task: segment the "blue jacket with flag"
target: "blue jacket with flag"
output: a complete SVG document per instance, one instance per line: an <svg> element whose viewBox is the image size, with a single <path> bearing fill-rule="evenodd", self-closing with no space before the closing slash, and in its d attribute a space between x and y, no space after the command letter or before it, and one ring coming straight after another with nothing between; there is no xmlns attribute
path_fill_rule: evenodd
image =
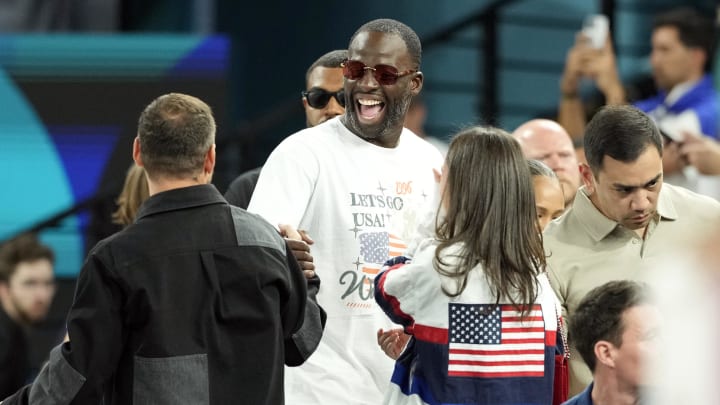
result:
<svg viewBox="0 0 720 405"><path fill-rule="evenodd" d="M438 242L428 238L420 244L412 263L401 257L389 261L375 280L375 299L393 321L403 325L407 333L413 335L407 347L396 362L389 389L385 397L385 404L443 404L544 405L552 403L555 352L563 350L558 343L557 300L544 273L538 276L538 297L524 318L514 306L502 302L498 305L483 271L480 265L470 272L465 290L457 297L449 297L443 293L443 288L453 292L457 287L455 281L438 273L433 266L433 259ZM459 247L452 247L444 251L444 260L451 262L461 253Z"/></svg>

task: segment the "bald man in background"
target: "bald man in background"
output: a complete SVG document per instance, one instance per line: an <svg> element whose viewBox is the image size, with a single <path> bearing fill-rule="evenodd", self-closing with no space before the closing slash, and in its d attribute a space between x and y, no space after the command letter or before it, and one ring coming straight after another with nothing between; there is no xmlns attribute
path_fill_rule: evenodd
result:
<svg viewBox="0 0 720 405"><path fill-rule="evenodd" d="M565 200L566 207L570 206L580 185L580 174L578 161L571 137L557 122L546 119L533 119L519 126L511 135L519 142L526 158L542 161L554 171L560 180Z"/></svg>

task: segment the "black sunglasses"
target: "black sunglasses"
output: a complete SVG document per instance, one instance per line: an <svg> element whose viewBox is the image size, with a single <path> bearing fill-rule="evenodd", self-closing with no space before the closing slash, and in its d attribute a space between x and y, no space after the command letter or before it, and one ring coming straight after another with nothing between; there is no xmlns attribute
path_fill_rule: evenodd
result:
<svg viewBox="0 0 720 405"><path fill-rule="evenodd" d="M302 97L306 99L308 103L312 108L319 109L325 108L329 102L330 98L333 96L340 106L344 108L345 106L345 94L344 89L341 89L336 92L329 92L325 90L317 88L314 88L309 91L302 91L301 93Z"/></svg>
<svg viewBox="0 0 720 405"><path fill-rule="evenodd" d="M354 60L346 60L341 65L343 69L343 74L345 78L352 80L359 80L364 76L366 70L371 70L376 81L381 85L392 85L396 83L399 78L417 72L417 69L411 69L401 72L399 72L397 68L391 65L379 64L372 67L366 65L362 62Z"/></svg>

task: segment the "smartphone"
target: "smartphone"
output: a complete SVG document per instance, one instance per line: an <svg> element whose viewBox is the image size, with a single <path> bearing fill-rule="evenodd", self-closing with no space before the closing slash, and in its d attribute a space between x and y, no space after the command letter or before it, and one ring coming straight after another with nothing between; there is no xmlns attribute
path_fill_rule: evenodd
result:
<svg viewBox="0 0 720 405"><path fill-rule="evenodd" d="M594 14L586 17L583 24L582 32L590 41L591 47L598 49L603 48L607 39L609 28L609 21L606 15L600 14Z"/></svg>

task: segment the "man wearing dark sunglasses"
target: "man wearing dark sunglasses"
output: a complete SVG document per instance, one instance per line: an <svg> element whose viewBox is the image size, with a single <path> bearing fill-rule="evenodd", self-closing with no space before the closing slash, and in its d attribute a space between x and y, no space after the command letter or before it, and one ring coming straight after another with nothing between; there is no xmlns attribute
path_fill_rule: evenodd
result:
<svg viewBox="0 0 720 405"><path fill-rule="evenodd" d="M336 116L343 114L345 110L345 95L343 87L343 74L341 64L347 57L347 50L334 50L322 56L309 67L306 74L306 90L301 93L306 115L307 126L312 127Z"/></svg>
<svg viewBox="0 0 720 405"><path fill-rule="evenodd" d="M247 211L259 214L275 226L286 224L305 231L315 240L312 251L316 272L323 281L318 296L329 317L318 348L304 366L286 370L286 403L295 405L316 404L379 404L388 389L394 362L377 347L376 331L391 329L392 325L373 300L373 278L387 258L402 254L429 210L436 208L432 203L436 190L432 169L441 170L442 158L438 150L402 126L411 100L422 89L423 77L420 71L421 47L419 39L412 29L395 20L373 20L359 28L350 40L347 59L343 64L345 107L345 114L289 136L272 152L263 169Z"/></svg>
<svg viewBox="0 0 720 405"><path fill-rule="evenodd" d="M347 59L347 50L333 50L323 55L314 62L308 69L305 76L306 90L301 92L302 100L305 111L307 127L312 127L344 113L345 109L345 98L343 86L343 74L341 65L343 61ZM246 209L249 203L262 167L258 167L242 174L233 180L228 187L224 196L230 204Z"/></svg>

